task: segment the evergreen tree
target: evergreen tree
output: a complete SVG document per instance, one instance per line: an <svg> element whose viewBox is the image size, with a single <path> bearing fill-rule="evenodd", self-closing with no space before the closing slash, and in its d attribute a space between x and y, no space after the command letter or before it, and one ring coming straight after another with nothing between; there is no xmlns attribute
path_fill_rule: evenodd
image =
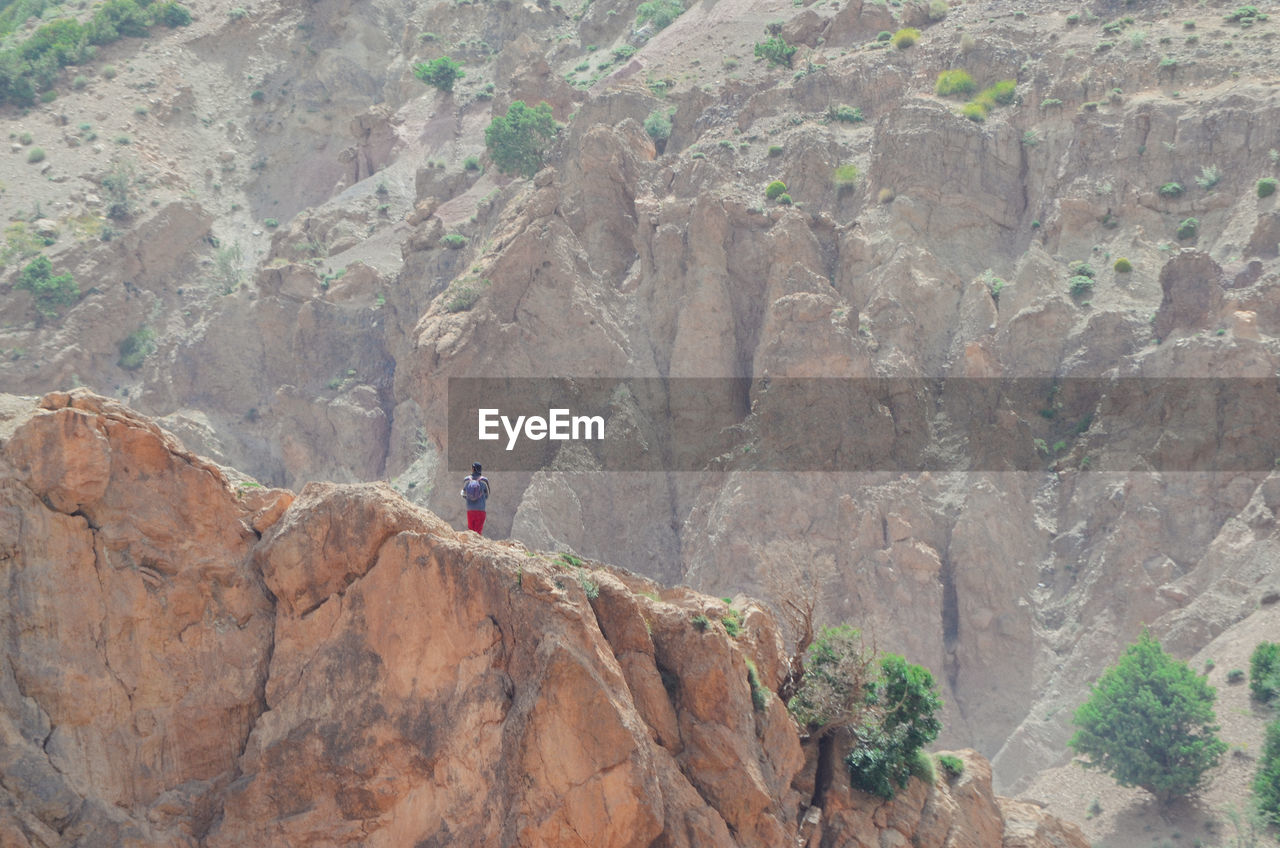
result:
<svg viewBox="0 0 1280 848"><path fill-rule="evenodd" d="M1098 767L1111 774L1121 786L1141 786L1163 803L1194 793L1209 769L1216 765L1227 746L1217 736L1213 705L1217 692L1185 664L1169 656L1145 628L1139 640L1128 648L1118 664L1108 669L1092 688L1090 699L1077 710L1073 720L1078 729L1068 744L1078 752L1089 757L1086 767Z"/></svg>

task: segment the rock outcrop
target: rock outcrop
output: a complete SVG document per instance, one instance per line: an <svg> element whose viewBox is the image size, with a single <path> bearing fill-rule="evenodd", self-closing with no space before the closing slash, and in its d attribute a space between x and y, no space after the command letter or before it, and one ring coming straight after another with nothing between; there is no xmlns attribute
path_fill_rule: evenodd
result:
<svg viewBox="0 0 1280 848"><path fill-rule="evenodd" d="M751 674L774 689L784 676L780 634L770 614L739 597L744 629L735 639L719 624L725 601L647 581L619 570L459 532L379 484L310 484L297 494L266 488L186 451L154 423L116 402L78 390L32 401L0 394L0 570L4 583L0 676L0 844L7 846L474 845L553 846L933 846L1084 847L1077 829L992 794L987 761L968 751L962 777L912 785L892 802L878 801L818 775L784 706L773 692L752 691Z"/></svg>

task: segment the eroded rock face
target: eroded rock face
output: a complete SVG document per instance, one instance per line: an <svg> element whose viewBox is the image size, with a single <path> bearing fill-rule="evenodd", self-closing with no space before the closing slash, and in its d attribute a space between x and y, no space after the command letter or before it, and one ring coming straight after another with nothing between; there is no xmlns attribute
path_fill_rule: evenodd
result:
<svg viewBox="0 0 1280 848"><path fill-rule="evenodd" d="M381 485L310 484L298 495L261 487L192 455L150 421L112 401L81 391L47 396L37 405L0 395L0 569L5 582L0 700L0 838L5 846L447 845L725 846L830 845L992 845L1015 824L1020 846L1083 845L1074 829L1021 809L1009 817L991 793L989 765L973 753L957 786L915 784L893 804L877 804L835 780L825 820L809 806L816 779L791 717L774 693L753 705L748 663L771 689L782 681L781 638L770 614L742 601L744 632L733 639L718 624L725 602L683 589L667 589L632 575L458 532Z"/></svg>

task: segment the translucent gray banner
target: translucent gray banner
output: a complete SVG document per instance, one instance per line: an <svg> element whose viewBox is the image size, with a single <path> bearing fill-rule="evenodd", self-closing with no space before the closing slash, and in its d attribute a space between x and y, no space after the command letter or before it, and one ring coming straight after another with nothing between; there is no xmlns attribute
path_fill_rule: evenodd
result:
<svg viewBox="0 0 1280 848"><path fill-rule="evenodd" d="M890 378L450 378L449 383L448 468L466 472L476 460L488 471L576 470L581 471L1024 471L1076 469L1090 471L1262 471L1274 469L1280 456L1280 380L1193 378L1052 379Z"/></svg>

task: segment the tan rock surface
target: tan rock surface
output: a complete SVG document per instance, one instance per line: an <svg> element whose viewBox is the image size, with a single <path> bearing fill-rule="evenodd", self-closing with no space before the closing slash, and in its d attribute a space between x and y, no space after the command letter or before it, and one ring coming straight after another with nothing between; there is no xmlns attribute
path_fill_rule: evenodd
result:
<svg viewBox="0 0 1280 848"><path fill-rule="evenodd" d="M381 485L310 484L298 496L257 486L187 452L155 424L116 402L80 391L47 397L37 406L6 395L0 403L0 565L7 586L0 698L0 834L6 846L134 845L235 846L251 844L407 845L772 846L794 843L809 800L797 786L812 785L795 725L776 694L754 707L746 664L754 662L767 686L782 681L781 637L769 614L740 598L745 632L733 639L716 623L699 630L691 618L727 615L724 602L683 589L667 590L634 575L456 532ZM1038 831L1060 832L1058 824L1004 826L984 759L968 754L966 777L953 788L915 784L891 805L876 805L849 789L833 794L823 844L988 845L1002 833L1032 837L1006 845L1050 846Z"/></svg>

